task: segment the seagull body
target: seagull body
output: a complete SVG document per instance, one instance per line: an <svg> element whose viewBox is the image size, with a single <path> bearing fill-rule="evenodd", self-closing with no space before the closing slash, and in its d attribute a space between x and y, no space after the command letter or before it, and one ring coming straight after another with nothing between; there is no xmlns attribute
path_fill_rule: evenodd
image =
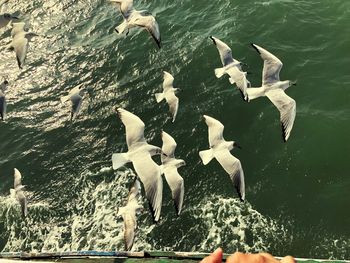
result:
<svg viewBox="0 0 350 263"><path fill-rule="evenodd" d="M22 69L26 58L29 42L33 37L37 36L37 34L36 33L28 32L24 31L24 29L25 23L20 22L22 23L13 23L13 28L11 32L11 35L13 39L8 48L15 51L16 55L17 62L20 69Z"/></svg>
<svg viewBox="0 0 350 263"><path fill-rule="evenodd" d="M118 114L126 129L126 139L128 148L128 152L124 153L116 153L112 155L112 162L114 170L131 161L136 172L144 186L147 198L153 211L154 220L157 222L160 217L162 198L163 184L161 176L161 168L152 160L151 156L162 153L159 147L148 144L144 137L144 131L145 125L139 117L126 110L121 108L117 108Z"/></svg>
<svg viewBox="0 0 350 263"><path fill-rule="evenodd" d="M296 104L295 100L289 97L284 91L291 86L297 83L288 80L286 81L280 81L279 74L281 69L283 65L281 61L275 56L269 52L258 45L252 44L252 45L258 52L264 61L264 64L262 76L262 86L258 88L251 88L247 89L248 95L250 100L260 97L264 96L268 97L271 102L276 106L280 113L280 120L282 128L282 132L283 140L286 142L288 139L293 126L296 114Z"/></svg>
<svg viewBox="0 0 350 263"><path fill-rule="evenodd" d="M124 18L124 19L123 23L116 27L115 30L118 34L120 34L127 30L127 34L129 33L129 29L137 26L143 28L148 31L156 43L159 49L160 47L161 49L161 38L159 28L159 26L155 18L148 11L144 10L140 11L132 10L127 18Z"/></svg>
<svg viewBox="0 0 350 263"><path fill-rule="evenodd" d="M86 91L86 89L81 87L81 85L79 85L71 90L68 95L61 97L61 102L64 103L69 100L71 101L71 121L75 119L81 107L81 106L83 99L84 94Z"/></svg>
<svg viewBox="0 0 350 263"><path fill-rule="evenodd" d="M133 186L132 187L129 192L128 198L126 206L118 208L118 216L122 216L123 217L124 225L124 234L125 250L127 251L131 250L134 241L135 233L136 227L137 229L136 213L143 208L142 206L138 204L138 199L141 189L140 182L136 179Z"/></svg>
<svg viewBox="0 0 350 263"><path fill-rule="evenodd" d="M8 84L8 81L5 80L1 85L0 83L0 114L1 120L4 120L6 116L7 103L6 98L6 92Z"/></svg>
<svg viewBox="0 0 350 263"><path fill-rule="evenodd" d="M244 173L241 164L240 160L233 156L230 152L235 146L239 148L241 147L233 141L224 141L223 135L224 125L217 120L209 116L205 115L204 116L205 121L208 127L208 134L210 149L198 152L205 166L215 157L220 164L229 175L236 189L241 200L244 201L245 197L245 188Z"/></svg>
<svg viewBox="0 0 350 263"><path fill-rule="evenodd" d="M180 159L176 159L174 155L175 150L177 145L174 139L170 135L163 131L162 132L162 140L163 142L161 159L162 163L162 170L172 193L172 198L174 201L176 210L178 215L181 213L184 195L184 180L179 174L177 170L180 167L185 165L185 161Z"/></svg>
<svg viewBox="0 0 350 263"><path fill-rule="evenodd" d="M177 89L173 87L173 85L174 77L169 73L165 71L164 70L163 92L161 93L156 93L155 95L157 103L161 102L164 98L166 100L169 106L169 109L173 117L172 122L174 122L178 111L179 101L174 92L178 90Z"/></svg>
<svg viewBox="0 0 350 263"><path fill-rule="evenodd" d="M116 4L118 7L122 15L126 20L134 10L133 5L133 0L110 0L111 2Z"/></svg>
<svg viewBox="0 0 350 263"><path fill-rule="evenodd" d="M250 87L250 82L246 79L247 72L242 71L241 65L241 61L235 60L232 56L232 51L230 47L226 44L220 40L212 36L210 38L212 39L218 50L223 67L215 69L215 74L217 78L219 78L226 74L230 76L229 80L231 84L235 84L240 91L245 101L249 101L249 98L247 94L247 88Z"/></svg>
<svg viewBox="0 0 350 263"><path fill-rule="evenodd" d="M22 177L20 172L15 168L14 169L14 186L15 196L21 206L22 216L25 217L26 217L28 213L27 210L27 200L24 194L23 190L25 186L22 185L21 181Z"/></svg>
<svg viewBox="0 0 350 263"><path fill-rule="evenodd" d="M11 21L17 20L20 19L16 16L6 13L0 15L0 29L7 26Z"/></svg>

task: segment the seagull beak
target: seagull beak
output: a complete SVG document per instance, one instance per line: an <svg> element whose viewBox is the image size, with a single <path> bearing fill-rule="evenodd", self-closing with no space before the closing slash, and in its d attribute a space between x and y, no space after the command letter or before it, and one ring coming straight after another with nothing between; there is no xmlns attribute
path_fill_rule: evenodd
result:
<svg viewBox="0 0 350 263"><path fill-rule="evenodd" d="M293 81L290 83L294 86L297 86L297 80Z"/></svg>
<svg viewBox="0 0 350 263"><path fill-rule="evenodd" d="M161 154L166 157L168 157L167 153L166 155L162 150L161 153Z"/></svg>
<svg viewBox="0 0 350 263"><path fill-rule="evenodd" d="M242 147L236 142L234 142L234 146L240 149L242 149Z"/></svg>
<svg viewBox="0 0 350 263"><path fill-rule="evenodd" d="M213 36L210 36L210 38L214 43L216 46L216 42Z"/></svg>

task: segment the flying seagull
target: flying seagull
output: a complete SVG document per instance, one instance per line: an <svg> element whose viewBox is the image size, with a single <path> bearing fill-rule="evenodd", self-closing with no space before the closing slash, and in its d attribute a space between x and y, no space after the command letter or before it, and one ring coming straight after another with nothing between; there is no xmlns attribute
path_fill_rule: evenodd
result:
<svg viewBox="0 0 350 263"><path fill-rule="evenodd" d="M244 100L249 101L247 93L247 87L250 87L250 82L246 79L247 72L242 71L241 67L242 63L232 57L232 51L230 47L219 39L212 36L210 36L216 46L218 50L223 67L215 69L215 74L217 78L221 78L225 74L229 74L229 80L231 84L235 84L240 91Z"/></svg>
<svg viewBox="0 0 350 263"><path fill-rule="evenodd" d="M241 148L236 142L232 141L227 141L223 138L223 134L224 126L221 122L209 116L205 115L204 116L205 121L208 127L208 134L210 149L199 152L200 157L204 165L206 165L214 158L218 159L217 160L229 175L236 189L241 200L244 201L245 199L245 190L244 173L241 164L240 160L233 156L230 152L234 147Z"/></svg>
<svg viewBox="0 0 350 263"><path fill-rule="evenodd" d="M16 55L17 62L20 69L22 69L26 58L29 42L32 38L38 36L36 33L28 32L24 31L24 26L25 24L21 22L22 23L13 23L13 28L11 33L12 37L12 41L8 47L9 50L15 51Z"/></svg>
<svg viewBox="0 0 350 263"><path fill-rule="evenodd" d="M174 77L169 73L165 71L163 71L164 75L163 88L163 92L161 93L156 93L155 95L157 103L161 102L164 98L166 100L169 106L169 109L173 117L172 122L174 122L178 111L179 101L174 92L178 90L177 89L173 87L173 85Z"/></svg>
<svg viewBox="0 0 350 263"><path fill-rule="evenodd" d="M6 115L7 104L6 99L6 92L8 84L8 82L6 79L4 82L0 84L0 114L1 120L4 120Z"/></svg>
<svg viewBox="0 0 350 263"><path fill-rule="evenodd" d="M176 159L174 155L175 150L177 145L173 137L164 131L162 131L162 140L163 142L161 159L162 163L162 170L172 193L172 198L174 201L176 210L178 215L181 213L184 195L184 180L179 174L177 170L180 167L186 165L185 161L181 159Z"/></svg>
<svg viewBox="0 0 350 263"><path fill-rule="evenodd" d="M250 100L263 96L267 96L274 105L276 106L280 113L280 120L282 128L282 134L284 142L288 140L293 126L296 114L296 104L295 100L288 96L284 91L291 86L297 83L289 80L285 81L280 81L279 74L281 69L283 65L281 61L275 56L266 50L255 44L251 45L257 50L264 62L262 77L262 86L258 88L251 88L247 89L248 95Z"/></svg>
<svg viewBox="0 0 350 263"><path fill-rule="evenodd" d="M148 31L156 43L159 49L160 47L161 49L161 38L160 33L159 26L156 20L153 15L151 15L148 11L144 10L140 11L132 10L134 11L131 11L128 17L124 19L123 23L116 27L115 30L118 34L120 34L127 30L127 34L129 33L129 29L137 26L143 28Z"/></svg>
<svg viewBox="0 0 350 263"><path fill-rule="evenodd" d="M0 15L0 29L8 25L11 21L16 21L20 19L16 16L8 13L5 13Z"/></svg>
<svg viewBox="0 0 350 263"><path fill-rule="evenodd" d="M137 227L136 214L137 212L143 208L142 206L138 204L138 200L141 189L140 182L136 179L134 183L129 192L129 193L126 206L118 208L118 216L122 216L123 217L124 225L124 234L125 250L128 251L132 249L133 244L135 235L135 231Z"/></svg>
<svg viewBox="0 0 350 263"><path fill-rule="evenodd" d="M126 130L126 140L128 148L128 152L124 153L116 153L112 155L112 159L113 169L117 169L128 162L132 162L133 166L145 189L146 196L149 202L153 212L154 219L157 223L160 217L162 201L163 181L162 183L161 171L160 167L152 160L151 156L158 154L161 154L161 148L148 144L144 136L144 131L145 125L139 117L128 111L118 107L116 110Z"/></svg>
<svg viewBox="0 0 350 263"><path fill-rule="evenodd" d="M70 90L70 91L68 95L61 97L61 103L64 103L69 100L71 101L71 117L70 119L71 121L75 119L81 107L83 97L86 91L86 89L81 87L81 85L80 85Z"/></svg>
<svg viewBox="0 0 350 263"><path fill-rule="evenodd" d="M23 190L25 187L21 182L22 177L21 174L18 169L14 168L14 186L15 196L21 206L22 216L25 217L26 217L28 213L27 208L27 200L24 194Z"/></svg>

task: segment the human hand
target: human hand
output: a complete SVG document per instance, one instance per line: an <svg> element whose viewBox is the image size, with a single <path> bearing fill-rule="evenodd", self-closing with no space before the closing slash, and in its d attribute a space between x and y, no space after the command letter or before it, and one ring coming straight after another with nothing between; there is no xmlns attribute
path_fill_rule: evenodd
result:
<svg viewBox="0 0 350 263"><path fill-rule="evenodd" d="M287 256L281 259L280 261L275 258L270 254L266 253L250 254L246 254L238 252L235 252L235 253L229 256L226 260L227 263L294 263L296 262L294 258L290 256ZM211 255L204 258L201 262L202 263L222 263L223 251L221 248L217 248Z"/></svg>

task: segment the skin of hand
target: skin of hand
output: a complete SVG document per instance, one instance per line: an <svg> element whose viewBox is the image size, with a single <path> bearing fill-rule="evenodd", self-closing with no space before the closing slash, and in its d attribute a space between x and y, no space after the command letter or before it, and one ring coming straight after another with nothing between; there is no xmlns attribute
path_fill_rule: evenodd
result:
<svg viewBox="0 0 350 263"><path fill-rule="evenodd" d="M270 254L266 253L250 254L246 254L238 252L235 252L235 253L229 256L226 261L228 263L296 263L295 259L291 256L287 256L281 259L281 261L280 261L276 259ZM201 262L202 263L222 263L223 251L221 248L218 248L210 255L204 258Z"/></svg>

